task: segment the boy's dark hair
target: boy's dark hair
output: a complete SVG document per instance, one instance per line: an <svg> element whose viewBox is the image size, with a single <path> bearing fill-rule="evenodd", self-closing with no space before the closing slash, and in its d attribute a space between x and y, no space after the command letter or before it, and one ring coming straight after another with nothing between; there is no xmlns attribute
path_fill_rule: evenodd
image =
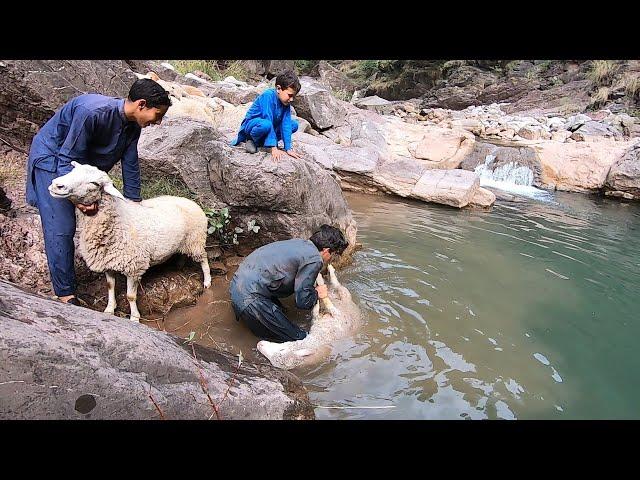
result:
<svg viewBox="0 0 640 480"><path fill-rule="evenodd" d="M155 81L147 78L143 78L135 81L131 87L128 96L128 100L135 101L141 99L146 100L146 106L152 108L162 106L171 106L172 103L169 97L169 93L165 90Z"/></svg>
<svg viewBox="0 0 640 480"><path fill-rule="evenodd" d="M318 248L318 252L325 248L329 248L330 252L333 253L342 254L349 244L345 239L340 229L325 224L308 239Z"/></svg>
<svg viewBox="0 0 640 480"><path fill-rule="evenodd" d="M301 87L300 81L297 76L294 72L290 70L286 70L276 77L275 85L280 86L282 90L284 90L290 87L295 90L296 94L300 91Z"/></svg>

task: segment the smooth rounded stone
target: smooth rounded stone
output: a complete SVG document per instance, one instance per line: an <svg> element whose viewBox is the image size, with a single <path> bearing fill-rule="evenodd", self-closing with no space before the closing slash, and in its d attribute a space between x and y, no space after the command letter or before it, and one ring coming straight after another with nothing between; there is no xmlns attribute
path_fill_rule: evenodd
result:
<svg viewBox="0 0 640 480"><path fill-rule="evenodd" d="M458 169L452 170L427 170L414 186L410 197L448 205L459 208L462 208L470 203L479 187L479 176L473 172Z"/></svg>
<svg viewBox="0 0 640 480"><path fill-rule="evenodd" d="M470 205L476 207L487 208L493 205L496 199L496 195L492 191L485 188L479 187L474 194L470 202Z"/></svg>

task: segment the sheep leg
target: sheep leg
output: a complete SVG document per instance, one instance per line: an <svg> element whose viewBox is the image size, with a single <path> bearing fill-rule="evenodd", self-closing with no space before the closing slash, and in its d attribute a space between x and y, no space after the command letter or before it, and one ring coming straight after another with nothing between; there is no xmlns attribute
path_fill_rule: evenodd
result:
<svg viewBox="0 0 640 480"><path fill-rule="evenodd" d="M328 311L334 316L338 315L338 311L331 301L328 297L321 299L326 310ZM323 278L321 274L319 273L317 277L317 279L316 283L319 285L325 285L324 279Z"/></svg>
<svg viewBox="0 0 640 480"><path fill-rule="evenodd" d="M211 280L210 269L207 256L205 254L202 261L200 262L204 276L204 288L209 288L211 285Z"/></svg>
<svg viewBox="0 0 640 480"><path fill-rule="evenodd" d="M106 313L114 314L116 306L115 285L115 274L110 271L105 271L105 274L108 287L108 303L104 311Z"/></svg>
<svg viewBox="0 0 640 480"><path fill-rule="evenodd" d="M351 293L338 281L337 276L335 272L335 268L329 264L327 268L328 268L329 278L329 282L332 288L337 292L338 296L341 300L351 300Z"/></svg>
<svg viewBox="0 0 640 480"><path fill-rule="evenodd" d="M327 268L328 270L329 278L329 282L331 286L335 288L339 288L341 285L338 280L335 271L335 269L330 263Z"/></svg>
<svg viewBox="0 0 640 480"><path fill-rule="evenodd" d="M138 279L133 277L127 276L127 298L129 302L130 306L130 320L135 321L140 321L140 314L136 302L137 296L137 292L139 281Z"/></svg>

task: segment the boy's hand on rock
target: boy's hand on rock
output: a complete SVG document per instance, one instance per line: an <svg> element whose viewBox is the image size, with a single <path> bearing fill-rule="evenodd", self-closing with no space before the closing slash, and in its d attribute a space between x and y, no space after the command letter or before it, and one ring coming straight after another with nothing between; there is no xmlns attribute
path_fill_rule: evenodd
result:
<svg viewBox="0 0 640 480"><path fill-rule="evenodd" d="M302 159L302 156L297 153L294 150L290 149L292 150L288 150L287 153L288 155L294 158L301 159Z"/></svg>
<svg viewBox="0 0 640 480"><path fill-rule="evenodd" d="M276 147L272 147L271 152L274 161L276 161L281 158L281 157L283 154L283 152Z"/></svg>

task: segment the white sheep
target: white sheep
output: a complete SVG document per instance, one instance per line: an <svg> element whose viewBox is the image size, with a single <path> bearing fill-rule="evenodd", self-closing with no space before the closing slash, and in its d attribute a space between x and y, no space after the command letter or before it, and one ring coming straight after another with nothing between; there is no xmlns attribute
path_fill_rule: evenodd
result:
<svg viewBox="0 0 640 480"><path fill-rule="evenodd" d="M201 90L196 87L161 80L155 72L149 72L145 75L134 73L138 78L148 78L157 82L161 87L167 91L172 98L172 106L167 113L167 117L186 117L206 122L217 128L223 126L235 129L240 124L248 109L249 105L244 108L238 108L218 97L208 98Z"/></svg>
<svg viewBox="0 0 640 480"><path fill-rule="evenodd" d="M115 288L115 271L127 276L127 298L130 304L130 320L139 321L140 317L136 302L138 285L142 276L151 266L162 263L176 253L181 253L189 256L201 264L204 277L204 288L211 286L210 270L205 249L208 221L206 215L196 203L186 198L173 196L161 196L139 202L128 200L116 189L106 173L93 166L71 162L74 168L70 173L54 179L49 187L50 194L56 198L66 198L76 205L80 203L88 205L98 201L98 212L91 216L78 213L78 223L81 229L79 241L79 252L92 271L105 273L109 292L105 313L114 313L116 305Z"/></svg>
<svg viewBox="0 0 640 480"><path fill-rule="evenodd" d="M214 99L206 97L188 96L173 101L172 106L167 113L167 117L186 117L207 122L215 127L218 126L224 107Z"/></svg>
<svg viewBox="0 0 640 480"><path fill-rule="evenodd" d="M320 314L320 300L314 307L312 313L313 322L309 334L302 340L280 343L263 340L257 343L257 349L275 366L282 369L291 369L303 365L315 364L330 353L332 343L351 334L359 327L361 320L360 310L353 301L349 291L339 283L333 266L329 264L328 269L329 276L328 297L322 300L325 310L324 314ZM325 284L322 275L318 273L317 285Z"/></svg>

